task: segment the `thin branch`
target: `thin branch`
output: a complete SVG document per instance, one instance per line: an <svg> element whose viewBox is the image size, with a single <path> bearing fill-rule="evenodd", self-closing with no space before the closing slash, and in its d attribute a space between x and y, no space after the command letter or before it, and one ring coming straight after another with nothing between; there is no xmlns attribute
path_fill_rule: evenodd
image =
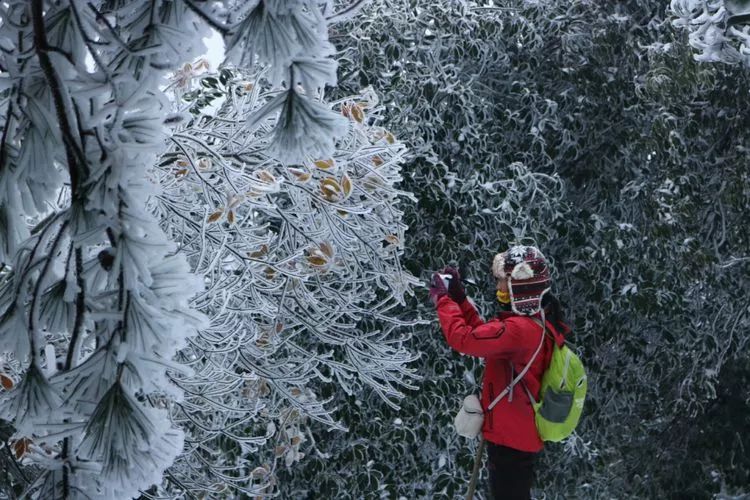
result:
<svg viewBox="0 0 750 500"><path fill-rule="evenodd" d="M13 103L11 100L8 105L8 109L5 122L4 127L0 144L0 171L1 173L6 163L7 151L7 139L9 134L9 130L11 126L11 121L13 117L12 111L13 109Z"/></svg>
<svg viewBox="0 0 750 500"><path fill-rule="evenodd" d="M347 7L326 17L325 20L330 24L347 20L358 12L365 7L369 0L356 0L351 4Z"/></svg>
<svg viewBox="0 0 750 500"><path fill-rule="evenodd" d="M210 26L224 36L228 34L230 30L227 26L218 21L217 21L212 18L193 3L192 0L184 0L186 6Z"/></svg>
<svg viewBox="0 0 750 500"><path fill-rule="evenodd" d="M48 42L44 22L42 0L31 0L31 8L35 45L41 68L52 96L63 138L71 183L72 199L77 199L81 197L81 174L87 175L87 168L84 156L77 144L74 137L62 91L63 86L55 70L48 53L51 49Z"/></svg>
<svg viewBox="0 0 750 500"><path fill-rule="evenodd" d="M32 364L36 360L37 356L36 347L36 337L35 339L36 327L35 320L37 313L37 305L41 291L41 287L50 268L54 259L54 255L65 231L69 222L67 219L61 225L53 241L44 266L35 284L30 307L28 326L29 328L29 336L32 360Z"/></svg>
<svg viewBox="0 0 750 500"><path fill-rule="evenodd" d="M80 246L75 249L75 261L76 283L78 288L78 292L76 296L76 317L68 351L66 356L65 367L65 371L69 371L73 366L73 361L77 351L79 338L82 332L85 314L85 282L83 274L83 267L82 250Z"/></svg>

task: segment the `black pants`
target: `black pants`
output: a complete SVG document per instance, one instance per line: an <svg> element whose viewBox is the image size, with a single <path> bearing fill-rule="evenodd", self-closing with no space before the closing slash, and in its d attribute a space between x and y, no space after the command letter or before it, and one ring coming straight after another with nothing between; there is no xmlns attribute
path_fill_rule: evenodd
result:
<svg viewBox="0 0 750 500"><path fill-rule="evenodd" d="M525 452L487 442L489 478L492 496L493 500L530 500L530 492L533 480L533 469L537 453Z"/></svg>

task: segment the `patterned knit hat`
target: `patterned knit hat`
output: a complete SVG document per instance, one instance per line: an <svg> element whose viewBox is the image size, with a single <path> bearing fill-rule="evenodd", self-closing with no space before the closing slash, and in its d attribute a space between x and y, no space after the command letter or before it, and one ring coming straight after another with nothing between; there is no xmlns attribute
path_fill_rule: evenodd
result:
<svg viewBox="0 0 750 500"><path fill-rule="evenodd" d="M516 245L504 252L498 254L494 257L492 270L495 278L508 280L512 311L518 314L529 315L535 314L541 310L541 303L543 296L551 289L551 279L548 264L543 254L535 246Z"/></svg>

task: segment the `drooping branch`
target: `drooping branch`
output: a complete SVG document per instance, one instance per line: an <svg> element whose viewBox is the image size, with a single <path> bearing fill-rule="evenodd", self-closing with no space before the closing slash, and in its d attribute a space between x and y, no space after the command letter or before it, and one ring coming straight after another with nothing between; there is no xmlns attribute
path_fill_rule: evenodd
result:
<svg viewBox="0 0 750 500"><path fill-rule="evenodd" d="M81 188L81 179L88 175L88 169L84 155L74 135L67 103L63 93L63 86L48 54L51 50L47 39L46 28L44 23L43 0L32 0L30 4L34 35L35 49L43 72L52 96L63 140L71 183L71 190L73 198L77 200L83 196Z"/></svg>

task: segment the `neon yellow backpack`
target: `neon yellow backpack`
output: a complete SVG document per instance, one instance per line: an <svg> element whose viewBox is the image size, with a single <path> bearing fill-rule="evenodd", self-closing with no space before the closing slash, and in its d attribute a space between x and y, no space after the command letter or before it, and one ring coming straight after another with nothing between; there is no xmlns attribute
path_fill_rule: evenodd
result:
<svg viewBox="0 0 750 500"><path fill-rule="evenodd" d="M578 356L566 345L560 347L553 341L554 346L550 363L542 377L539 402L535 401L529 390L525 389L535 411L535 422L540 438L544 441L559 442L569 436L577 426L582 412L587 389L587 378L583 364ZM541 322L532 317L541 326Z"/></svg>

